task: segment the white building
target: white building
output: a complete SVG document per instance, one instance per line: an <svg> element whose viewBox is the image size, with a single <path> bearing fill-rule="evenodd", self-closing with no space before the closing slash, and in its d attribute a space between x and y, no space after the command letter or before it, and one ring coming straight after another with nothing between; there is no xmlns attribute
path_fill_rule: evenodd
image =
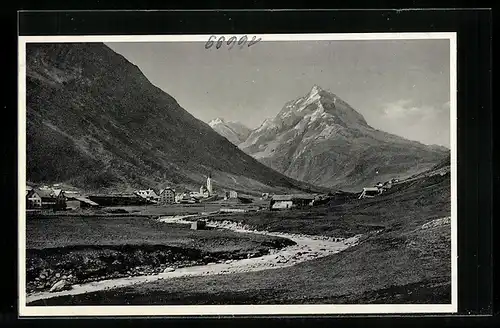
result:
<svg viewBox="0 0 500 328"><path fill-rule="evenodd" d="M147 189L145 190L140 190L136 191L136 194L145 199L148 201L154 202L158 202L160 198L160 196L152 189Z"/></svg>
<svg viewBox="0 0 500 328"><path fill-rule="evenodd" d="M375 187L366 187L368 188L363 188L363 190L360 196L359 195L359 199L366 198L371 198L376 196L380 194L381 192L379 188Z"/></svg>
<svg viewBox="0 0 500 328"><path fill-rule="evenodd" d="M27 199L26 204L27 208L41 208L42 206L42 199L40 195L33 189L29 189L31 190L27 190L26 199Z"/></svg>
<svg viewBox="0 0 500 328"><path fill-rule="evenodd" d="M274 209L287 209L292 208L293 204L292 200L285 200L283 201L277 201L273 204L271 208Z"/></svg>
<svg viewBox="0 0 500 328"><path fill-rule="evenodd" d="M160 203L163 204L171 204L175 202L176 202L176 197L175 190L168 187L160 191Z"/></svg>

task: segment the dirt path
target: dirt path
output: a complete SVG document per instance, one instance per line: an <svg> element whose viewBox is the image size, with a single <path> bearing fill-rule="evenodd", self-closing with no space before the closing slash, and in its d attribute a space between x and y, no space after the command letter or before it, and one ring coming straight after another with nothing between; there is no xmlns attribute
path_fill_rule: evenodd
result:
<svg viewBox="0 0 500 328"><path fill-rule="evenodd" d="M129 277L98 281L78 285L73 285L71 289L58 292L41 292L28 295L26 302L28 303L38 300L51 298L66 295L73 295L112 289L153 281L181 277L226 274L257 271L287 267L306 261L337 253L356 244L359 240L360 235L345 239L306 235L257 231L230 221L212 221L208 220L206 225L211 227L229 229L236 232L247 233L255 233L286 238L294 241L296 245L290 246L260 257L233 261L181 268L176 269L175 271L152 275ZM184 218L196 216L195 215L163 217L158 220L166 223L192 224Z"/></svg>

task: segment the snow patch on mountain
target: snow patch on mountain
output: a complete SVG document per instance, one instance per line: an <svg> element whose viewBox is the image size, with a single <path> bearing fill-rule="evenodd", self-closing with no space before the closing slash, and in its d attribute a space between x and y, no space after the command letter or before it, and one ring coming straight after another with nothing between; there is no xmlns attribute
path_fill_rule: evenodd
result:
<svg viewBox="0 0 500 328"><path fill-rule="evenodd" d="M382 166L387 175L403 173L414 168L440 160L443 155L442 151L372 128L360 113L334 94L315 85L310 91L300 98L287 102L274 119L267 119L251 133L247 140L239 145L240 149L274 169L291 177L324 186L335 187L359 188L380 178L375 174Z"/></svg>
<svg viewBox="0 0 500 328"><path fill-rule="evenodd" d="M221 118L216 118L211 120L208 124L211 128L234 144L238 145L245 141L250 133L250 129L238 122L234 122L226 121Z"/></svg>
<svg viewBox="0 0 500 328"><path fill-rule="evenodd" d="M212 120L208 123L211 127L213 127L219 124L224 124L225 122L220 118L216 118Z"/></svg>

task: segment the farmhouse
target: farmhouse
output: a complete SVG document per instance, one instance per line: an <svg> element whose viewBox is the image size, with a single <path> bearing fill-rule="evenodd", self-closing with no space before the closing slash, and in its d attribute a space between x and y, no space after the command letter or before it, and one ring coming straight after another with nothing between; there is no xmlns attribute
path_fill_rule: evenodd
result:
<svg viewBox="0 0 500 328"><path fill-rule="evenodd" d="M209 196L208 189L203 185L201 185L200 188L199 195L203 197L207 197Z"/></svg>
<svg viewBox="0 0 500 328"><path fill-rule="evenodd" d="M145 190L140 190L136 191L136 194L150 202L154 202L155 203L159 201L160 200L160 196L152 189L147 189Z"/></svg>
<svg viewBox="0 0 500 328"><path fill-rule="evenodd" d="M272 196L270 203L270 209L285 209L297 207L312 206L313 202L316 197L317 196L305 194L303 195L276 195Z"/></svg>
<svg viewBox="0 0 500 328"><path fill-rule="evenodd" d="M66 207L66 198L64 193L61 189L56 190L46 189L39 189L35 191L41 199L41 208L63 209L67 208Z"/></svg>
<svg viewBox="0 0 500 328"><path fill-rule="evenodd" d="M38 194L36 190L32 189L28 190L27 189L26 200L26 207L30 209L39 208L43 207L42 206L42 199L40 195Z"/></svg>
<svg viewBox="0 0 500 328"><path fill-rule="evenodd" d="M273 209L286 209L291 208L293 204L291 195L274 195L271 199L270 204L270 208Z"/></svg>
<svg viewBox="0 0 500 328"><path fill-rule="evenodd" d="M237 198L237 194L235 191L234 193L236 193L235 197L234 195L233 193L233 195L234 197L232 197L231 196L231 192L232 192L234 191L226 191L228 190L224 191L224 200L229 200L227 199L233 198Z"/></svg>
<svg viewBox="0 0 500 328"><path fill-rule="evenodd" d="M392 181L388 181L384 183L382 187L383 190L391 189L392 187Z"/></svg>
<svg viewBox="0 0 500 328"><path fill-rule="evenodd" d="M166 188L161 190L160 193L159 198L160 196L159 203L162 204L174 204L176 199L175 190L171 188Z"/></svg>
<svg viewBox="0 0 500 328"><path fill-rule="evenodd" d="M60 190L62 189L56 189L58 190L54 190L54 196L56 199L56 204L55 208L60 209L65 209L66 207L66 197L64 191Z"/></svg>
<svg viewBox="0 0 500 328"><path fill-rule="evenodd" d="M359 197L359 199L367 198L371 198L376 196L380 194L380 189L376 187L365 187L367 188L363 188L363 190Z"/></svg>

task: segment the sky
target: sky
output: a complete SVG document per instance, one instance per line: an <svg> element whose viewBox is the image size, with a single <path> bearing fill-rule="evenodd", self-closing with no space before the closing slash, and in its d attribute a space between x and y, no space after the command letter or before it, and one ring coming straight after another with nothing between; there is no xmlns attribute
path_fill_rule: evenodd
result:
<svg viewBox="0 0 500 328"><path fill-rule="evenodd" d="M199 119L206 122L217 117L230 121L237 121L255 129L267 118L273 118L283 107L285 103L306 95L315 84L337 95L365 117L366 121L375 128L428 144L450 146L450 49L448 40L394 40L382 41L362 40L342 41L261 41L249 47L226 47L205 49L205 42L105 43L112 49L140 68L147 78L155 85L175 98L183 108Z"/></svg>

